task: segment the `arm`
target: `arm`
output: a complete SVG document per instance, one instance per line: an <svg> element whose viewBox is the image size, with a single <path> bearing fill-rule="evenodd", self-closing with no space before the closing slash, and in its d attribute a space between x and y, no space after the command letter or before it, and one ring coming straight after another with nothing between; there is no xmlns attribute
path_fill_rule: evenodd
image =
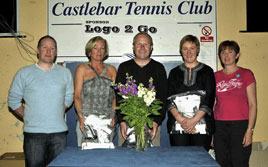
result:
<svg viewBox="0 0 268 167"><path fill-rule="evenodd" d="M125 141L127 137L126 122L123 121L123 115L122 115L120 110L116 110L116 115L118 122L120 125L120 130L121 134L124 139ZM120 64L118 68L118 69L115 82L117 83L121 83L124 84L125 80L125 76L126 74L124 72L124 67L123 69L122 64ZM115 97L116 97L116 106L119 106L120 105L119 101L123 98L121 96L117 94L117 92L114 93L116 93Z"/></svg>
<svg viewBox="0 0 268 167"><path fill-rule="evenodd" d="M74 91L73 78L71 73L69 69L68 68L68 72L66 82L65 96L64 109L66 110L73 104L74 96Z"/></svg>
<svg viewBox="0 0 268 167"><path fill-rule="evenodd" d="M177 69L174 69L170 71L168 79L168 98L169 98L173 95L180 93L180 85L182 84L183 76L179 73L180 72L175 70ZM167 103L168 116L170 121L167 125L168 126L168 130L171 130L171 127L174 126L174 125L176 121L180 124L182 125L182 123L186 118L181 115L178 111L177 107L173 100L175 99L169 99ZM187 130L185 129L184 129L185 131ZM181 127L184 128L186 127Z"/></svg>
<svg viewBox="0 0 268 167"><path fill-rule="evenodd" d="M153 124L152 135L151 139L153 140L155 137L157 133L159 125L161 125L163 120L165 119L166 112L167 106L167 100L168 84L167 75L164 66L160 66L157 71L158 71L157 73L158 77L156 77L156 80L152 81L157 83L155 83L156 89L156 98L163 102L162 107L162 109L158 111L161 114L158 116L152 116L153 120Z"/></svg>
<svg viewBox="0 0 268 167"><path fill-rule="evenodd" d="M202 98L199 109L200 110L210 115L212 114L212 110L214 105L216 93L216 82L213 70L209 67L205 74L203 74L204 78L202 78L204 83L201 85L205 85L204 86L203 90L204 89L206 93L204 97Z"/></svg>
<svg viewBox="0 0 268 167"><path fill-rule="evenodd" d="M125 83L126 71L125 69L124 71L124 65L123 67L121 63L118 68L118 69L115 82L117 83L121 83L123 84ZM123 115L122 115L120 110L116 110L116 115L119 123L120 123L124 121L123 119ZM122 98L121 96L117 94L118 93L116 90L115 94L116 93L116 106L118 106L121 104L119 103Z"/></svg>
<svg viewBox="0 0 268 167"><path fill-rule="evenodd" d="M79 65L76 70L75 74L74 91L74 103L77 113L80 124L80 127L81 131L84 131L84 119L82 113L82 95L82 89L84 74L84 70L82 65Z"/></svg>
<svg viewBox="0 0 268 167"><path fill-rule="evenodd" d="M157 94L157 98L163 102L162 107L162 109L158 112L160 112L160 116L156 116L154 122L158 124L159 125L161 125L162 121L165 119L167 107L167 102L168 86L168 81L166 72L164 67L162 66L159 71L157 81L156 81L158 86L156 94Z"/></svg>
<svg viewBox="0 0 268 167"><path fill-rule="evenodd" d="M177 110L176 108L172 108L170 111L170 112L176 120L178 123L182 124L186 118L181 115Z"/></svg>
<svg viewBox="0 0 268 167"><path fill-rule="evenodd" d="M15 112L19 117L23 118L24 114L24 106L22 105L17 109L16 108Z"/></svg>
<svg viewBox="0 0 268 167"><path fill-rule="evenodd" d="M248 101L249 105L249 115L248 128L245 134L243 141L244 147L245 147L251 144L252 143L252 139L253 133L252 129L254 129L257 115L257 105L256 88L256 82L253 82L248 86L246 90L247 92Z"/></svg>
<svg viewBox="0 0 268 167"><path fill-rule="evenodd" d="M8 98L8 105L11 111L19 120L23 121L24 113L24 106L22 102L24 94L23 95L24 89L24 87L22 74L19 70L15 76L13 80L9 91Z"/></svg>
<svg viewBox="0 0 268 167"><path fill-rule="evenodd" d="M114 125L115 127L116 121L116 115L115 111L116 107L116 95L114 95L112 105L112 109L113 115L111 123L112 128ZM115 84L116 76L116 68L114 66L110 66L112 75L112 79Z"/></svg>
<svg viewBox="0 0 268 167"><path fill-rule="evenodd" d="M153 129L153 133L158 131L157 130L158 126L161 125L163 120L165 119L167 107L167 101L168 85L167 74L165 69L163 65L159 66L156 66L154 70L155 70L155 72L153 76L153 83L155 87L156 93L156 98L163 102L162 107L162 109L158 111L161 114L156 116L151 116L155 125ZM154 134L153 135L154 137Z"/></svg>
<svg viewBox="0 0 268 167"><path fill-rule="evenodd" d="M24 105L21 105L18 109L14 110L13 111L10 107L9 110L10 108L10 112L12 112L16 118L23 122L24 110Z"/></svg>
<svg viewBox="0 0 268 167"><path fill-rule="evenodd" d="M159 123L153 122L153 127L152 132L149 128L149 133L151 133L152 137L151 135L151 139L152 141L155 137L157 133L159 125L157 124Z"/></svg>
<svg viewBox="0 0 268 167"><path fill-rule="evenodd" d="M112 115L112 120L110 125L113 127L115 126L116 122L116 115L115 111L116 105L116 97L114 94L112 105L112 110L113 114L112 112L113 117Z"/></svg>
<svg viewBox="0 0 268 167"><path fill-rule="evenodd" d="M120 130L121 134L125 141L127 138L127 132L126 128L127 130L126 126L126 122L121 122L120 125Z"/></svg>

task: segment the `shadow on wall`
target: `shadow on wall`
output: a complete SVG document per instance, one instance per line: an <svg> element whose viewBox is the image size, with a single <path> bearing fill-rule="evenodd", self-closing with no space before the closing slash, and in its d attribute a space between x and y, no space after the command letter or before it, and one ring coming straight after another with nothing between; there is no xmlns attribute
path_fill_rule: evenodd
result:
<svg viewBox="0 0 268 167"><path fill-rule="evenodd" d="M73 105L68 111L66 115L66 119L69 131L68 130L67 139L67 146L70 146L77 147L76 128L76 118L77 118L75 109ZM166 117L162 124L161 129L161 147L170 147L167 131L166 125L167 119L167 115ZM166 70L168 77L169 71L183 62L177 61L169 61L165 62L162 62ZM65 62L65 66L70 69L74 79L75 71L76 69L79 64L85 63L87 62ZM108 63L112 65L114 65L117 69L120 63ZM117 135L114 141L115 146L117 146Z"/></svg>

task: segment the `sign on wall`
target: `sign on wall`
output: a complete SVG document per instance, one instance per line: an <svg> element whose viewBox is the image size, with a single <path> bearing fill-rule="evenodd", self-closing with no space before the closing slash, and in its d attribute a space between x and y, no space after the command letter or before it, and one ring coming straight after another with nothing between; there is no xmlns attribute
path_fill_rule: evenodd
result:
<svg viewBox="0 0 268 167"><path fill-rule="evenodd" d="M209 65L215 70L217 66L217 58L216 54L217 46L216 17L216 0L193 0L189 1L185 0L131 0L133 1L120 0L48 0L48 33L54 37L58 43L58 62L67 61L87 61L85 54L85 46L88 40L95 36L101 36L107 40L109 44L109 59L106 61L115 62L121 62L133 56L132 47L132 42L133 38L138 32L143 31L147 32L153 37L154 47L152 57L157 60L162 62L171 61L182 61L179 51L179 42L184 35L191 34L196 36L200 39L201 48L198 60Z"/></svg>

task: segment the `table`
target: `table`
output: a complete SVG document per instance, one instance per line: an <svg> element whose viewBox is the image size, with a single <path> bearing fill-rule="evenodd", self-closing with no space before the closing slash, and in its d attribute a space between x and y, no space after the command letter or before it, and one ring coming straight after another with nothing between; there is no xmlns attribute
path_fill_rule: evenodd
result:
<svg viewBox="0 0 268 167"><path fill-rule="evenodd" d="M170 148L162 147L155 147L149 148L144 152L137 152L136 150L128 148L104 149L82 150L77 147L68 147L54 160L47 166L52 167L124 167L176 167L219 167L220 165L207 153L203 147L192 146L190 147L168 147Z"/></svg>

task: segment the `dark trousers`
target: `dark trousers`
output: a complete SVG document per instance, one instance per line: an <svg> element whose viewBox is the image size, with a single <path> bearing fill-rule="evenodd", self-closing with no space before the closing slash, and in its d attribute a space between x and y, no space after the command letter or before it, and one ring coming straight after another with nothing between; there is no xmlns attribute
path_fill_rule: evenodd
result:
<svg viewBox="0 0 268 167"><path fill-rule="evenodd" d="M169 137L170 141L170 145L173 146L203 146L207 151L209 150L212 138L212 136L211 135L203 134L170 134Z"/></svg>
<svg viewBox="0 0 268 167"><path fill-rule="evenodd" d="M23 147L25 156L25 166L28 167L44 167L54 159L59 153L63 151L66 145L66 132L56 133L44 134L46 133L28 133L24 132L24 143Z"/></svg>
<svg viewBox="0 0 268 167"><path fill-rule="evenodd" d="M247 120L244 120L240 121L216 121L216 131L214 135L214 144L215 148L216 160L221 166L222 167L249 167L249 160L251 152L252 146L252 145L245 147L244 148L242 143L243 141L244 135L247 129L248 125L248 121Z"/></svg>

